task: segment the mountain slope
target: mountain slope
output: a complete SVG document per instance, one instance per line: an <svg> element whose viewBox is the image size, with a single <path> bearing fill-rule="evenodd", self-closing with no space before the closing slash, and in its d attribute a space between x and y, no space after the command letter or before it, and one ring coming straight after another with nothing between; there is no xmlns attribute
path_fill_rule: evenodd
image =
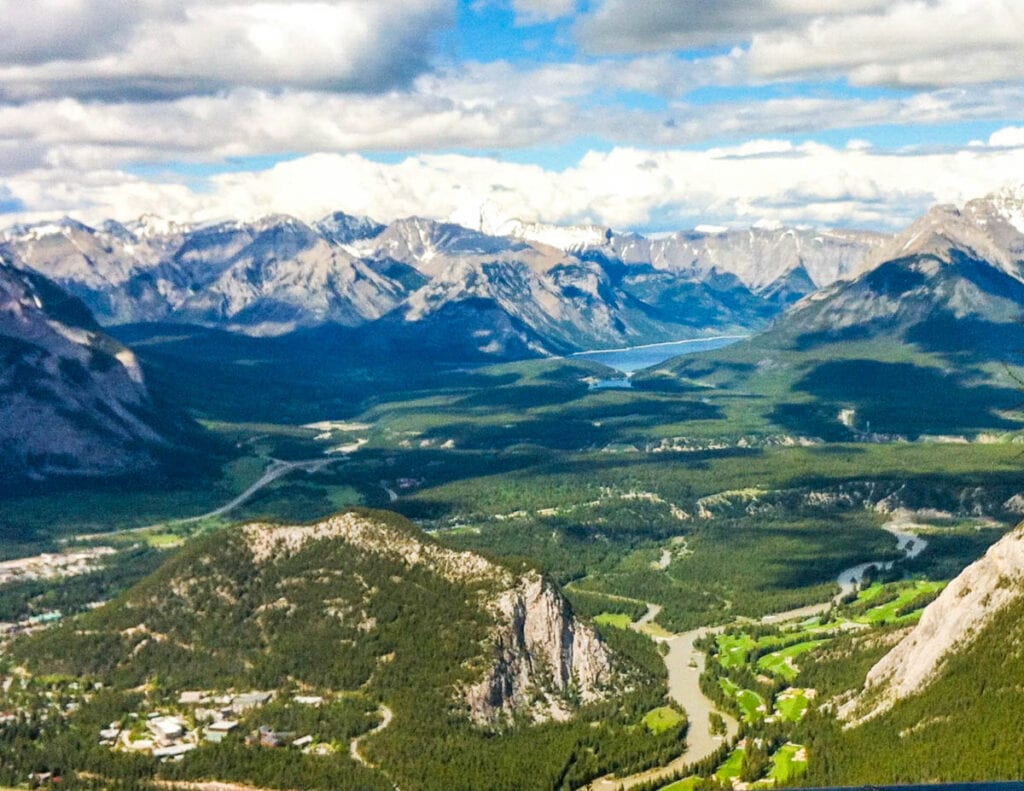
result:
<svg viewBox="0 0 1024 791"><path fill-rule="evenodd" d="M595 227L567 228L517 222L481 222L481 230L412 216L386 225L336 212L311 225L283 216L199 226L180 226L149 217L130 223L107 222L95 229L72 220L7 229L0 244L18 264L53 278L84 301L104 324L174 321L196 323L252 334L279 334L329 323L361 328L389 317L370 331L357 334L391 348L406 347L411 340L423 353L435 348L452 360L465 348L473 359L482 355L503 358L656 342L759 329L787 303L854 270L876 239L868 235L773 231L681 234L654 240ZM435 327L442 313L454 321L449 343Z"/></svg>
<svg viewBox="0 0 1024 791"><path fill-rule="evenodd" d="M994 544L983 557L969 566L947 586L941 595L925 609L917 626L868 673L861 697L846 704L841 711L844 718L864 720L884 714L900 702L924 690L940 676L951 655L968 650L1000 612L1024 596L1024 528L1019 528Z"/></svg>
<svg viewBox="0 0 1024 791"><path fill-rule="evenodd" d="M574 615L562 595L534 571L505 568L474 554L448 549L396 514L360 510L303 525L252 524L216 531L190 541L151 576L109 604L13 644L11 657L32 676L69 673L86 692L78 710L51 717L46 738L25 745L5 777L48 766L70 776L85 770L134 788L164 787L170 781L230 781L263 787L334 789L398 787L412 791L533 791L582 785L615 769L626 773L672 760L683 747L684 722L658 735L637 725L646 712L662 703L666 685L654 647L641 636L609 629L608 645ZM200 714L179 693L199 689L230 699L249 689L267 690L275 700L238 713L239 729L220 744L203 744L179 761L162 763L97 746L98 734L115 715L142 724L148 711L174 712L191 724ZM268 724L282 730L302 731L335 748L311 756L245 744L245 736ZM54 760L47 751L59 742L62 753ZM103 694L93 695L91 682L103 682Z"/></svg>
<svg viewBox="0 0 1024 791"><path fill-rule="evenodd" d="M97 230L70 220L39 226L16 227L5 232L3 246L17 263L52 278L84 301L102 322L112 324L172 320L232 327L250 332L281 331L328 322L353 325L378 318L401 301L408 289L351 255L339 240L352 241L380 231L380 227L366 220L334 214L313 227L286 216L269 216L251 223L228 222L205 226L187 227L140 221L125 225L109 222Z"/></svg>
<svg viewBox="0 0 1024 791"><path fill-rule="evenodd" d="M1024 532L1020 526L991 547L985 556L964 570L924 612L919 623L869 672L864 690L841 708L846 719L862 723L845 730L831 729L818 736L812 748L823 760L812 762L811 783L847 785L916 782L994 781L1019 779L1023 767L1018 745L1020 729L1024 726L1024 691L1019 683L1024 666Z"/></svg>
<svg viewBox="0 0 1024 791"><path fill-rule="evenodd" d="M732 275L755 293L769 292L801 270L816 289L862 273L871 252L888 239L888 235L866 232L752 228L748 230L704 231L680 232L663 238L649 239L629 234L611 236L606 246L615 257L627 264L638 263L704 280L716 273Z"/></svg>
<svg viewBox="0 0 1024 791"><path fill-rule="evenodd" d="M565 718L573 707L568 692L585 702L603 698L615 681L610 653L591 628L576 621L561 595L534 573L518 576L477 556L445 549L394 515L348 513L308 526L252 524L208 538L176 558L122 600L88 616L79 626L45 635L28 650L36 665L78 674L100 674L111 682L132 685L159 676L164 685L184 688L279 687L289 680L329 691L370 685L399 700L417 695L480 723L493 723L526 711L538 719ZM99 654L85 649L99 641L107 647ZM431 694L420 688L429 677Z"/></svg>
<svg viewBox="0 0 1024 791"><path fill-rule="evenodd" d="M1000 216L1007 213L1005 200L992 195L960 211L941 206L931 211L885 249L898 255L851 280L838 282L801 299L762 333L726 349L674 360L633 377L635 387L715 386L761 399L759 418L768 432L781 430L833 440L875 440L937 435L973 436L1019 428L1020 391L1006 366L1019 366L1024 345L1024 285L1019 265L1024 236Z"/></svg>
<svg viewBox="0 0 1024 791"><path fill-rule="evenodd" d="M83 304L38 275L21 271L0 262L0 441L5 449L0 460L0 478L37 480L64 477L98 477L152 472L161 465L161 457L190 434L187 425L155 406L133 352L104 334Z"/></svg>

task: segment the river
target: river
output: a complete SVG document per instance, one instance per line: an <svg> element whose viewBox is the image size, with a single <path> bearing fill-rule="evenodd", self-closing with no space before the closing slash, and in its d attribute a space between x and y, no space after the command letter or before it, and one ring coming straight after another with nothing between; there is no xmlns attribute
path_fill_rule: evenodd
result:
<svg viewBox="0 0 1024 791"><path fill-rule="evenodd" d="M668 644L668 651L664 656L668 677L668 696L685 711L689 722L685 752L668 764L623 778L604 777L587 786L592 791L609 791L634 787L670 778L685 768L712 754L725 740L711 733L709 716L713 712L719 713L725 721L729 740L736 735L739 726L734 718L716 708L700 689L699 679L705 667L706 655L694 645L702 637L724 631L724 626L706 627L667 637L652 637L656 642ZM841 592L832 600L762 617L759 621L764 624L776 624L798 619L805 619L826 612L839 599L855 590L863 581L869 569L887 570L893 568L895 561L867 561L844 570L836 577ZM906 530L914 524L898 517L882 527L896 538L897 548L908 559L916 557L926 548L928 541ZM641 632L643 626L654 621L662 609L660 605L647 603L647 612L631 626Z"/></svg>

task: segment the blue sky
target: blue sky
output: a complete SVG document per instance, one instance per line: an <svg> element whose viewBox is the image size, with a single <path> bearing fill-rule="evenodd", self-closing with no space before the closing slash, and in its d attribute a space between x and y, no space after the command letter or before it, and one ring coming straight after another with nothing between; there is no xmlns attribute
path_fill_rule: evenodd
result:
<svg viewBox="0 0 1024 791"><path fill-rule="evenodd" d="M388 219L414 213L442 218L509 217L563 224L584 222L655 231L701 222L742 226L759 222L897 228L934 202L961 202L1024 177L1024 5L1010 0L660 0L137 0L42 0L29 4L0 0L6 31L0 48L0 213L14 223L68 214L87 220L153 212L188 221L286 211L306 218L337 209Z"/></svg>

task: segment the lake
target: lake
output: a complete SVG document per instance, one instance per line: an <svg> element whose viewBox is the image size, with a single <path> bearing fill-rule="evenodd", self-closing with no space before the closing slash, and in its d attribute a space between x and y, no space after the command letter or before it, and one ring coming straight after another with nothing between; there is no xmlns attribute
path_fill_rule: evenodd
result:
<svg viewBox="0 0 1024 791"><path fill-rule="evenodd" d="M721 336L645 345L627 348L579 352L571 357L592 360L628 374L638 370L652 366L676 356L723 348L749 336ZM609 380L609 382L619 382L619 387L629 386L622 380Z"/></svg>

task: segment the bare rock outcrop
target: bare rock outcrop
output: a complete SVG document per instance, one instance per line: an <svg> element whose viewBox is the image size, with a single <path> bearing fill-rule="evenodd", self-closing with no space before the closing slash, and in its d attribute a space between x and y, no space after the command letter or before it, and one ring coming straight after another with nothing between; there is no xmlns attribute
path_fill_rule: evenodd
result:
<svg viewBox="0 0 1024 791"><path fill-rule="evenodd" d="M592 628L576 620L566 600L552 585L534 573L518 578L514 586L502 592L492 604L496 622L491 637L495 653L494 663L483 679L465 692L473 720L479 724L492 724L509 718L515 714L527 714L536 720L567 719L574 703L598 700L605 695L613 676L611 655Z"/></svg>
<svg viewBox="0 0 1024 791"><path fill-rule="evenodd" d="M947 586L941 595L925 609L917 626L868 672L864 689L860 695L840 707L839 716L854 725L890 710L895 703L922 690L938 676L948 655L967 647L999 611L1021 596L1024 589L1024 524L1005 536L988 550L985 556L969 566Z"/></svg>
<svg viewBox="0 0 1024 791"><path fill-rule="evenodd" d="M405 566L425 567L451 581L484 587L481 605L487 609L493 623L482 647L483 670L479 680L456 693L469 707L474 723L491 726L523 715L538 721L569 718L577 704L600 700L611 690L616 677L610 652L592 628L576 619L569 604L556 587L535 572L519 575L476 554L449 549L419 533L359 512L347 512L310 525L249 524L241 529L253 561L258 566L274 562L281 557L298 553L312 543L339 538L360 551L391 558Z"/></svg>

